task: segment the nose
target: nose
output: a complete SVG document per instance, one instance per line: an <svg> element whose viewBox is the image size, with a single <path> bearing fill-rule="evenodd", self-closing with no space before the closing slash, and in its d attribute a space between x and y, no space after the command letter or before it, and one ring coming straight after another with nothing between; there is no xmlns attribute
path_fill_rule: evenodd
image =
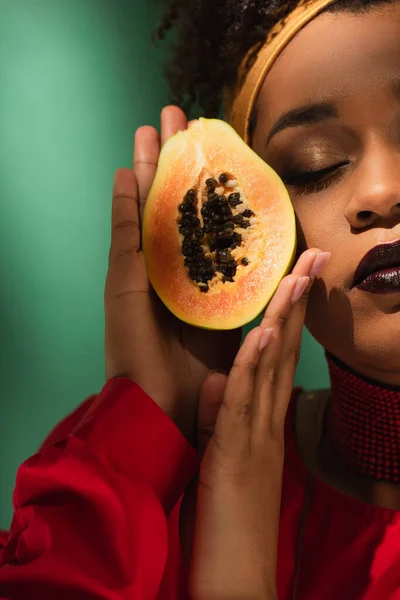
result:
<svg viewBox="0 0 400 600"><path fill-rule="evenodd" d="M364 155L356 171L354 181L354 191L345 211L345 216L352 228L358 230L374 226L391 228L400 222L400 154L398 149L385 147L383 143L375 143Z"/></svg>

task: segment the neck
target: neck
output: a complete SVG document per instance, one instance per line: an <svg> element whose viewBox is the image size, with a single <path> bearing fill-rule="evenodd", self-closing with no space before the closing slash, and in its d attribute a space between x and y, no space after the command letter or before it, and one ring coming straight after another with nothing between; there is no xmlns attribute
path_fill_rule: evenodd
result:
<svg viewBox="0 0 400 600"><path fill-rule="evenodd" d="M399 484L400 480L400 386L385 385L358 374L328 353L327 357L331 381L332 399L327 420L328 430L331 445L344 463L352 470L362 475L378 481Z"/></svg>

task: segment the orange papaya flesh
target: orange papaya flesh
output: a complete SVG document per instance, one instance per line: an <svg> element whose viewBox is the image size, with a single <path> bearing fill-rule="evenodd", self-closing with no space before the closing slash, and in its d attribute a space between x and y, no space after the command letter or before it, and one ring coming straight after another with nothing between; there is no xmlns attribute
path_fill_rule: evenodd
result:
<svg viewBox="0 0 400 600"><path fill-rule="evenodd" d="M276 173L257 155L251 150L228 124L219 120L202 118L193 122L187 130L177 133L166 142L161 151L157 172L144 209L142 243L149 279L156 293L171 312L182 321L201 328L227 330L243 326L258 316L269 302L281 280L290 268L295 254L296 234L294 211L286 188Z"/></svg>

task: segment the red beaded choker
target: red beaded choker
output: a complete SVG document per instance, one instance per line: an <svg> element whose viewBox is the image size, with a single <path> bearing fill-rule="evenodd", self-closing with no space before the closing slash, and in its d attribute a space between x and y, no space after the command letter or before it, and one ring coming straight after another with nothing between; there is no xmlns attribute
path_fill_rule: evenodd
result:
<svg viewBox="0 0 400 600"><path fill-rule="evenodd" d="M354 471L377 480L400 484L400 387L381 384L359 375L346 366L339 360L327 353L327 358L331 381L332 400L331 400L327 422L332 443L342 460Z"/></svg>

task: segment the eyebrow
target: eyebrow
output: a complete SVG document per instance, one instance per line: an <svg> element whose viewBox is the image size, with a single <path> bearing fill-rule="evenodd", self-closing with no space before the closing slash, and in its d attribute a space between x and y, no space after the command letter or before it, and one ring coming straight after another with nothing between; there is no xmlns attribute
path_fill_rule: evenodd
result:
<svg viewBox="0 0 400 600"><path fill-rule="evenodd" d="M292 109L280 116L271 129L266 140L265 147L266 147L274 136L279 132L287 128L313 124L325 120L333 118L338 118L339 114L337 108L331 103L321 102Z"/></svg>

